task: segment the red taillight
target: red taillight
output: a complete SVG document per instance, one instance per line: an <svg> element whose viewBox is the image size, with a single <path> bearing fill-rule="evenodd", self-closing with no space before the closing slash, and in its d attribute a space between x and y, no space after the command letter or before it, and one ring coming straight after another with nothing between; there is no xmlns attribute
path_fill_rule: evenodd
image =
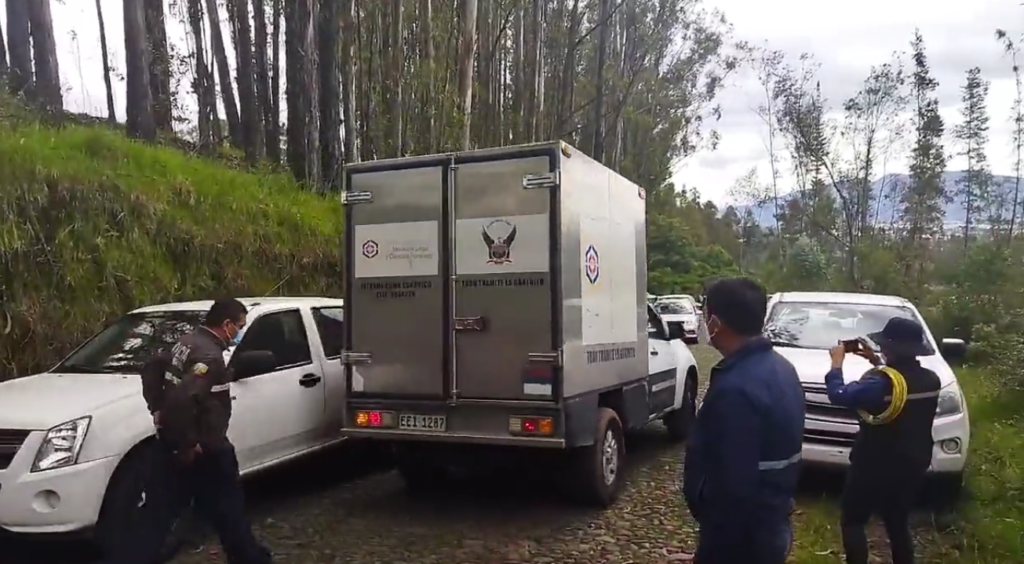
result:
<svg viewBox="0 0 1024 564"><path fill-rule="evenodd" d="M370 427L374 428L385 427L394 427L394 412L370 411L356 411L354 420L357 427Z"/></svg>

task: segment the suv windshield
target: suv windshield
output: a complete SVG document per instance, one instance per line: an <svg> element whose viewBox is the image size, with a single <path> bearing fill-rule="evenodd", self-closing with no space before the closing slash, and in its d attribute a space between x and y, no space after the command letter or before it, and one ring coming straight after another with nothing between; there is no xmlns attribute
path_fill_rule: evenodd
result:
<svg viewBox="0 0 1024 564"><path fill-rule="evenodd" d="M145 363L154 356L172 347L180 338L200 325L206 313L201 311L163 311L131 314L124 316L92 338L55 368L54 372L87 374L96 373L121 373L138 374Z"/></svg>
<svg viewBox="0 0 1024 564"><path fill-rule="evenodd" d="M661 315L670 315L693 314L694 310L690 304L685 302L659 302L654 306Z"/></svg>
<svg viewBox="0 0 1024 564"><path fill-rule="evenodd" d="M780 302L773 307L768 316L764 331L766 337L779 346L791 345L802 348L827 349L836 345L838 341L863 337L870 333L880 331L891 317L902 317L925 323L909 308L899 306L864 304ZM926 334L925 345L930 354L935 354Z"/></svg>

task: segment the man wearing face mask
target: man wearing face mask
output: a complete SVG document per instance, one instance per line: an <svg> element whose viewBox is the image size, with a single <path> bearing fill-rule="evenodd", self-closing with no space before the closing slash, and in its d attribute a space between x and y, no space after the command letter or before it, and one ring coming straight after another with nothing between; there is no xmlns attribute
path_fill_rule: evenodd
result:
<svg viewBox="0 0 1024 564"><path fill-rule="evenodd" d="M694 560L695 564L784 564L792 541L791 517L798 480L804 422L805 397L794 366L773 350L772 344L762 335L768 296L759 284L744 277L718 280L707 289L704 311L710 342L724 357L713 369L686 451L684 470L684 494L687 506L699 526L699 540Z"/></svg>
<svg viewBox="0 0 1024 564"><path fill-rule="evenodd" d="M247 309L236 299L217 300L207 312L203 326L184 336L167 354L148 363L142 372L143 394L158 430L158 442L167 459L161 461L166 467L155 473L162 487L149 498L152 506L139 533L132 536L113 551L110 562L120 564L148 564L159 560L165 542L180 514L193 499L196 510L216 529L229 563L243 564L270 564L271 553L258 543L244 514L244 504L235 449L227 437L231 408L230 384L234 378L224 361L225 350L238 341L246 323Z"/></svg>

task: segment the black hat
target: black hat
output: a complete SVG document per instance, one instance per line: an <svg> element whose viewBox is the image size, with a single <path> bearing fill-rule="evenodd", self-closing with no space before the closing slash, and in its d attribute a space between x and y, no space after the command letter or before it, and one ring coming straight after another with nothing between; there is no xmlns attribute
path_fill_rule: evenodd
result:
<svg viewBox="0 0 1024 564"><path fill-rule="evenodd" d="M894 317L889 320L881 331L867 334L867 337L882 348L902 356L924 356L932 354L925 342L924 330L921 324L914 320L903 317Z"/></svg>

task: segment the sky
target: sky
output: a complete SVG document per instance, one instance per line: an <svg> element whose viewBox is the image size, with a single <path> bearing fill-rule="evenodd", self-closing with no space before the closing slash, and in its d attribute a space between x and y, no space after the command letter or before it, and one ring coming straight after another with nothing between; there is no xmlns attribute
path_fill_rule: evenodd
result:
<svg viewBox="0 0 1024 564"><path fill-rule="evenodd" d="M991 118L988 154L994 174L1009 174L1012 170L1012 151L1010 137L1010 110L1015 90L1011 64L994 35L996 28L1003 28L1016 38L1024 31L1024 9L1017 0L973 0L966 5L958 0L863 0L841 3L816 0L704 0L708 7L720 9L734 28L734 39L783 51L795 58L802 53L810 53L821 66L818 75L824 96L834 108L856 92L872 66L889 61L894 51L908 51L915 27L920 29L925 40L931 68L940 85L937 92L946 126L959 122L960 91L967 69L978 65L990 83L989 108ZM762 182L769 179L765 126L756 113L761 91L752 70L732 74L718 99L723 119L711 125L722 138L715 150L703 150L680 161L673 179L676 185L698 189L702 197L721 205L735 201L731 188L750 168L757 168ZM64 0L51 2L66 109L104 116L106 109L95 2L86 0ZM124 69L122 0L102 0L112 63L115 69ZM907 172L906 156L897 154L887 160L884 172ZM124 120L124 82L115 79L114 94L118 118ZM168 18L169 37L184 35L175 18ZM792 183L791 174L785 171L779 185L784 192ZM954 157L948 168L964 168L963 159Z"/></svg>

